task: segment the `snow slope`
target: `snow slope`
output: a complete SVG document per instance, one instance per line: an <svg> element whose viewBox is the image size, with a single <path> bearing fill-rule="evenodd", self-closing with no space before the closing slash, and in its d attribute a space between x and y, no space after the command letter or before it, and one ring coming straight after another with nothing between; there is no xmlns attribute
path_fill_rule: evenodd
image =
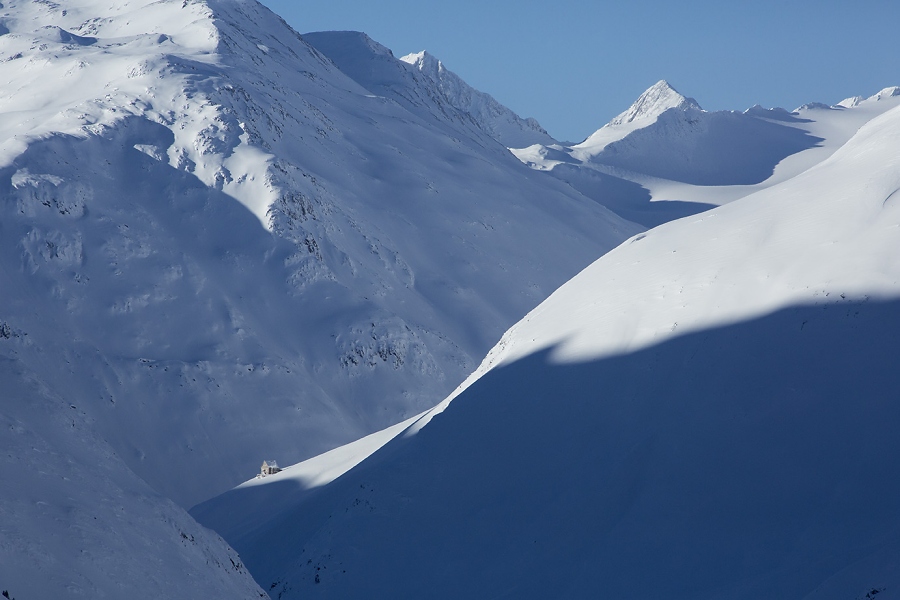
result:
<svg viewBox="0 0 900 600"><path fill-rule="evenodd" d="M0 419L20 435L3 438L4 481L12 482L0 498L0 587L19 597L256 597L258 590L225 544L193 523L182 509L247 479L265 457L293 463L400 421L437 403L468 374L505 329L599 255L640 230L567 186L526 169L498 142L455 108L454 119L431 118L450 105L423 98L417 112L391 98L376 97L253 0L73 0L63 3L10 0L0 6L0 271L0 363L4 364ZM57 564L57 576L35 584L36 572ZM99 573L113 567L129 581L101 580ZM88 526L102 511L110 526Z"/></svg>
<svg viewBox="0 0 900 600"><path fill-rule="evenodd" d="M0 358L0 379L3 383L0 434L0 588L15 598L121 598L148 599L168 598L249 599L265 597L243 565L239 556L216 534L198 525L185 511L157 493L131 471L108 443L97 437L92 420L80 399L52 391L40 380L20 371L16 362ZM21 347L33 343L22 333L5 327L0 323L0 345Z"/></svg>
<svg viewBox="0 0 900 600"><path fill-rule="evenodd" d="M276 518L249 530L219 529L241 553L259 583L284 597L462 597L769 598L900 599L900 526L896 424L900 416L900 377L892 353L900 323L900 267L895 250L900 242L900 107L873 119L831 156L796 177L700 215L662 225L619 246L566 284L505 334L474 375L446 401L331 484L308 490L292 508L278 507ZM253 506L254 496L292 490L283 480L241 488L193 511L203 522L213 522L221 511Z"/></svg>

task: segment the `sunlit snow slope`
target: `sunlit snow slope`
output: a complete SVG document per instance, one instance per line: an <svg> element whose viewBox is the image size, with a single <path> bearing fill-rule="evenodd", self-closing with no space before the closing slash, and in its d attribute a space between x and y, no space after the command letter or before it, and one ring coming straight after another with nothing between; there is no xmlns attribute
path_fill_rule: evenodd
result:
<svg viewBox="0 0 900 600"><path fill-rule="evenodd" d="M900 598L900 446L895 431L900 418L900 375L894 354L900 318L900 107L872 120L830 157L790 180L692 218L672 222L635 237L595 262L509 330L466 384L443 405L329 485L308 491L292 509L276 505L276 519L247 531L238 517L261 494L293 493L301 477L241 488L193 511L203 522L213 523L244 556L257 581L282 597L493 597L546 598L823 599Z"/></svg>

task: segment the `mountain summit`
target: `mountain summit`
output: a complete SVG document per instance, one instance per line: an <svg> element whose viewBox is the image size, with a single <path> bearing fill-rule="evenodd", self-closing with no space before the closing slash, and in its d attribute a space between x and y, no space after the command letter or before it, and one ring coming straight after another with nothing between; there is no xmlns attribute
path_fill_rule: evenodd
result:
<svg viewBox="0 0 900 600"><path fill-rule="evenodd" d="M583 142L572 147L573 155L580 160L588 160L601 152L608 146L623 139L636 130L648 127L654 123L666 112L673 109L680 112L701 111L700 105L692 98L685 97L679 93L664 80L660 80L641 94L635 102L627 109L591 135Z"/></svg>
<svg viewBox="0 0 900 600"><path fill-rule="evenodd" d="M666 80L661 80L648 89L625 111L610 121L609 126L617 126L639 121L654 119L667 110L674 108L681 110L691 109L702 110L696 100L679 94Z"/></svg>

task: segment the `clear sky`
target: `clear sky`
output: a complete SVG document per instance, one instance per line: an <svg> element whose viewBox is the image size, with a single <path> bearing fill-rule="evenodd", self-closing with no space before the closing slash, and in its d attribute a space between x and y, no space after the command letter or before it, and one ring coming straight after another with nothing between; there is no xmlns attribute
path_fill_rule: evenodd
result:
<svg viewBox="0 0 900 600"><path fill-rule="evenodd" d="M848 96L873 94L884 87L900 84L900 2L894 0L795 0L735 2L723 0L650 1L558 0L552 3L529 0L446 0L440 1L372 0L261 0L301 33L325 30L362 30L399 56L426 49L472 86L489 94L524 117L535 117L556 139L580 141L629 106L642 91L663 78L684 95L694 97L706 110L744 109L756 104L792 109L812 100L832 104Z"/></svg>

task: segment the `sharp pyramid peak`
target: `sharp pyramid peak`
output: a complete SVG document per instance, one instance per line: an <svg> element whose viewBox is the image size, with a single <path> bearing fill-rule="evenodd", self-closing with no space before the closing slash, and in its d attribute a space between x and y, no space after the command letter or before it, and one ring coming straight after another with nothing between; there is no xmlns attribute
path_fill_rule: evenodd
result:
<svg viewBox="0 0 900 600"><path fill-rule="evenodd" d="M663 112L672 108L676 108L684 110L690 108L701 109L696 100L682 95L665 80L660 80L644 92L629 109L619 115L609 123L613 125L619 125L656 117Z"/></svg>

